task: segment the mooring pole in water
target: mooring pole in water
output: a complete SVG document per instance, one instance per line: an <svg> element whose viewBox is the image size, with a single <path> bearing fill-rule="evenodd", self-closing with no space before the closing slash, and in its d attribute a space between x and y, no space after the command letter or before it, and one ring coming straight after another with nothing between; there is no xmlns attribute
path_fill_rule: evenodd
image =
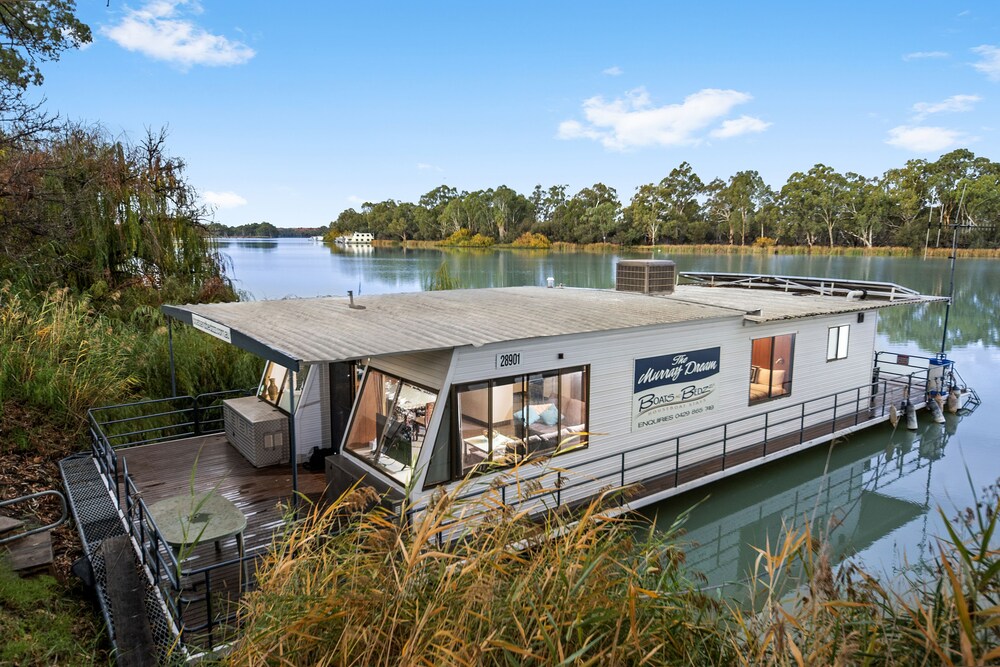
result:
<svg viewBox="0 0 1000 667"><path fill-rule="evenodd" d="M953 232L953 236L950 260L950 282L944 323L939 358L944 359L947 336L950 311L954 295L954 279L957 255L957 238L959 227L970 227L973 225L960 225L958 219L951 225ZM956 212L956 218L961 215L966 189L964 186Z"/></svg>
<svg viewBox="0 0 1000 667"><path fill-rule="evenodd" d="M172 398L177 396L175 367L172 334L172 324L173 318L168 316L168 336L169 358L169 362L171 381Z"/></svg>
<svg viewBox="0 0 1000 667"><path fill-rule="evenodd" d="M298 509L298 484L297 459L294 420L295 410L295 384L297 377L297 373L292 372L289 381L289 418L288 422L289 440L289 454L291 463L292 483L293 491L291 501L291 506L293 511Z"/></svg>
<svg viewBox="0 0 1000 667"><path fill-rule="evenodd" d="M950 259L951 263L950 268L950 282L947 302L939 357L944 358L948 329L950 310L952 304L954 292L954 281L957 250L957 244L958 224L953 225L953 239Z"/></svg>

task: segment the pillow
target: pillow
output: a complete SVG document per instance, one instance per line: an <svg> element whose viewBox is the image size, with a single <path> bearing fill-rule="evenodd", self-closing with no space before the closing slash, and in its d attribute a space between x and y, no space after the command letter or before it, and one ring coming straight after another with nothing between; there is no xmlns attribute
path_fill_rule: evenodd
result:
<svg viewBox="0 0 1000 667"><path fill-rule="evenodd" d="M768 368L758 368L756 383L761 384L766 386L770 383L772 371Z"/></svg>
<svg viewBox="0 0 1000 667"><path fill-rule="evenodd" d="M540 414L535 406L527 406L521 410L516 411L514 414L514 419L526 425L530 425L538 421Z"/></svg>
<svg viewBox="0 0 1000 667"><path fill-rule="evenodd" d="M541 421L546 425L553 426L557 424L559 417L559 412L555 405L550 404L545 410L541 412L540 417Z"/></svg>
<svg viewBox="0 0 1000 667"><path fill-rule="evenodd" d="M783 384L786 371L784 370L773 370L771 373L770 383L773 388L781 388Z"/></svg>
<svg viewBox="0 0 1000 667"><path fill-rule="evenodd" d="M759 374L761 370L759 366L752 365L750 375L750 383L757 383Z"/></svg>

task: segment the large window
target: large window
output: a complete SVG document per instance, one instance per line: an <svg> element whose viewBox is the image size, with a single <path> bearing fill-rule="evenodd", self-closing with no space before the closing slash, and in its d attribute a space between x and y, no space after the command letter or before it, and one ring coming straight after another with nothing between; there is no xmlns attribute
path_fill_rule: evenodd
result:
<svg viewBox="0 0 1000 667"><path fill-rule="evenodd" d="M587 407L588 380L586 368L573 368L480 382L456 387L456 410L458 451L456 473L463 476L475 470L484 470L497 465L511 465L527 456L538 456L551 454L584 444L582 435L587 429L588 412Z"/></svg>
<svg viewBox="0 0 1000 667"><path fill-rule="evenodd" d="M370 369L366 375L346 441L346 450L379 468L404 485L409 482L423 442L426 428L437 400L437 393L381 371Z"/></svg>
<svg viewBox="0 0 1000 667"><path fill-rule="evenodd" d="M831 327L828 332L828 340L827 361L837 360L847 358L848 354L848 348L850 325L843 325L835 327Z"/></svg>
<svg viewBox="0 0 1000 667"><path fill-rule="evenodd" d="M751 404L789 395L792 389L795 334L788 334L752 340L752 348L750 374L750 395L749 400Z"/></svg>

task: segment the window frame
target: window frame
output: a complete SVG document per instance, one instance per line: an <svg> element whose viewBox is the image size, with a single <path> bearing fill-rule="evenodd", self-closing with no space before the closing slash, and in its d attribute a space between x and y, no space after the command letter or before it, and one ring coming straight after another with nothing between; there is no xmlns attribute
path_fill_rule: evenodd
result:
<svg viewBox="0 0 1000 667"><path fill-rule="evenodd" d="M425 489L458 481L468 476L478 476L512 468L531 454L533 460L558 456L575 450L589 448L589 442L586 437L573 438L577 441L565 447L561 446L562 441L574 435L587 433L589 429L590 407L590 364L562 368L549 369L459 383L452 386L448 396L451 403L449 424L441 423L439 433L446 427L450 435L448 444L451 461L451 477L447 480L424 484ZM534 422L519 426L517 417L511 419L511 426L514 430L513 442L525 451L506 460L490 460L496 425L494 413L494 388L513 385L519 386L522 399L519 406L522 411L530 407L531 380L541 377L543 382L548 378L554 378L557 419L552 432L556 434L554 447L532 451L528 449L530 438L539 435L531 433L530 427ZM463 412L460 403L460 394L466 391L475 391L476 386L486 384L487 431L485 435L490 446L486 459L468 467L463 456ZM583 423L571 425L564 423L565 415L563 408L567 400L579 400L582 404L580 417ZM564 378L576 373L581 373L580 397L563 394ZM572 432L567 429L580 427ZM513 400L511 410L515 413Z"/></svg>
<svg viewBox="0 0 1000 667"><path fill-rule="evenodd" d="M847 359L849 355L850 324L842 324L829 327L828 334L826 361L829 362ZM831 356L831 349L833 349L833 356ZM830 343L836 342L835 346ZM844 341L842 346L841 340Z"/></svg>
<svg viewBox="0 0 1000 667"><path fill-rule="evenodd" d="M288 389L290 380L295 383L296 401L296 410L310 370L310 365L303 365L298 373L274 361L266 361L257 392L257 397L264 402L276 408L287 415L291 415L294 410L290 410L290 396ZM275 384L278 390L276 398L272 401L267 395L267 384L270 379L275 379Z"/></svg>
<svg viewBox="0 0 1000 667"><path fill-rule="evenodd" d="M440 401L442 391L382 369L373 367L369 364L364 366L364 371L356 393L355 404L348 423L341 452L346 453L370 468L376 470L390 479L392 483L407 486L396 477L394 472L381 465L377 461L351 448L348 442L356 422L366 386L373 374L377 373L382 376L383 394L386 377L398 382L395 390L391 405L386 411L386 423L381 434L377 436L375 449L370 453L381 455L385 453L386 438L389 434L392 413L398 405L399 399L405 385L434 396L435 402ZM419 470L416 463L427 443L426 431L416 458L411 460L409 467L411 482L418 474Z"/></svg>
<svg viewBox="0 0 1000 667"><path fill-rule="evenodd" d="M794 360L796 331L751 339L750 374L748 405L752 406L792 396L793 390L794 372ZM776 388L770 375L767 383L760 383L755 381L755 367L758 373L765 371L772 373L778 370L785 372L780 386ZM758 355L757 347L764 341L769 341L769 347L767 353L767 365L757 365L753 363ZM766 388L766 394L754 397L755 387L763 384ZM777 353L779 339L787 339L787 343L783 341L780 347L783 351ZM777 388L781 393L774 393Z"/></svg>

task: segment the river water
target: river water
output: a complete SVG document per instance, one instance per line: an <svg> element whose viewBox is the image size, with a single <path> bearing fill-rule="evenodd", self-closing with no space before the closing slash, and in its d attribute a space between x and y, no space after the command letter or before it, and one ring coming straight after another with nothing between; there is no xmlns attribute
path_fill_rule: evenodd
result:
<svg viewBox="0 0 1000 667"><path fill-rule="evenodd" d="M679 513L694 507L686 524L689 566L702 573L709 587L744 579L758 554L753 547L775 542L784 525L799 525L808 516L816 531L826 532L836 560L852 557L872 572L891 578L904 563L918 563L935 551L944 530L938 508L950 518L974 502L976 492L1000 478L1000 429L994 416L1000 397L1000 260L962 259L957 264L946 351L967 383L976 389L984 403L977 411L938 425L922 414L917 433L885 426L856 434L833 447L822 446L664 502L644 512L660 525L669 525ZM272 240L220 240L220 250L231 260L231 273L248 298L268 299L292 297L419 291L428 285L443 262L461 287L543 285L549 276L566 286L612 288L616 259L650 257L650 253L612 253L376 248L340 249L305 239ZM928 294L945 295L949 286L949 260L941 259L783 255L681 255L672 256L680 271L753 272L895 282ZM933 357L940 349L945 308L943 304L884 309L880 316L878 349Z"/></svg>

